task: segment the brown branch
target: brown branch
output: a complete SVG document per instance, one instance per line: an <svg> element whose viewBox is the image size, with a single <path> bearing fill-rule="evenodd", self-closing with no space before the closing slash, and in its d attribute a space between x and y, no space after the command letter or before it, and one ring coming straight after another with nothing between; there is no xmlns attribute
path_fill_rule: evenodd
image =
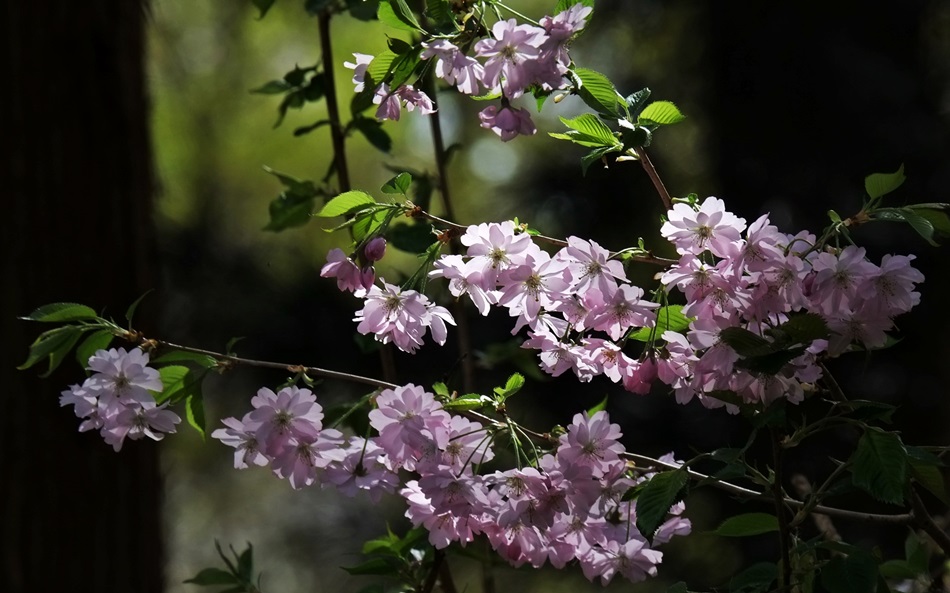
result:
<svg viewBox="0 0 950 593"><path fill-rule="evenodd" d="M422 217L447 227L454 231L461 233L465 232L468 227L464 225L458 224L434 215L420 208L410 211L410 215L415 216ZM628 259L643 263L647 263L664 267L676 264L678 260L663 258L651 255L632 255ZM564 247L569 244L566 240L560 239L539 234L534 234L532 238L554 245ZM611 256L616 255L616 252L611 252Z"/></svg>
<svg viewBox="0 0 950 593"><path fill-rule="evenodd" d="M331 16L331 10L327 9L320 12L318 16L318 26L322 57L322 66L326 87L326 99L328 118L330 122L331 139L333 148L334 160L340 192L345 192L351 189L345 152L344 131L339 112L335 85L332 46L329 27Z"/></svg>
<svg viewBox="0 0 950 593"><path fill-rule="evenodd" d="M673 208L672 199L669 193L658 174L648 155L643 147L637 147L635 150L644 169L647 173L660 197L667 212Z"/></svg>
<svg viewBox="0 0 950 593"><path fill-rule="evenodd" d="M209 356L218 361L223 368L235 365L275 369L295 373L301 372L311 375L371 385L378 388L386 388L393 389L399 386L396 384L369 377L311 366L282 363L244 358L203 349L176 344L162 340L150 339L134 334L128 334L121 337L137 343L142 349L149 349L157 346L187 352Z"/></svg>
<svg viewBox="0 0 950 593"><path fill-rule="evenodd" d="M950 537L934 520L927 510L923 502L913 488L909 488L909 495L915 524L928 534L941 549L945 555L950 556Z"/></svg>

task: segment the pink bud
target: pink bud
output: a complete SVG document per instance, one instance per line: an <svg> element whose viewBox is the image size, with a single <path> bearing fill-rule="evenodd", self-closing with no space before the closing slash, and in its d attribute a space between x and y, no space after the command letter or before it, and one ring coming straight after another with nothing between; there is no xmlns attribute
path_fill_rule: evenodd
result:
<svg viewBox="0 0 950 593"><path fill-rule="evenodd" d="M387 243L383 237L375 237L366 244L363 250L364 257L367 261L372 262L379 261L384 257Z"/></svg>

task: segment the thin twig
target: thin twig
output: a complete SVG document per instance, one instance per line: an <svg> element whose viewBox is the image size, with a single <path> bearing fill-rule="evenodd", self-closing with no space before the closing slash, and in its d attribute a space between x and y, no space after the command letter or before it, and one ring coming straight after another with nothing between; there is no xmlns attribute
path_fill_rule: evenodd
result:
<svg viewBox="0 0 950 593"><path fill-rule="evenodd" d="M773 470L771 488L779 530L778 531L781 560L781 565L778 574L778 588L784 588L791 580L791 558L790 551L792 542L786 506L784 502L785 498L782 482L783 449L781 443L781 436L776 428L772 428L770 432L773 461Z"/></svg>
<svg viewBox="0 0 950 593"><path fill-rule="evenodd" d="M658 174L648 155L643 147L637 147L635 150L644 169L647 173L660 197L667 212L673 208L672 199L669 193Z"/></svg>
<svg viewBox="0 0 950 593"><path fill-rule="evenodd" d="M153 348L157 346L187 352L209 356L217 360L225 366L234 365L276 369L294 373L302 372L311 375L342 380L370 385L375 387L393 389L399 386L396 384L369 377L347 373L311 366L282 363L244 358L203 349L176 344L162 340L139 337L136 341L142 348Z"/></svg>
<svg viewBox="0 0 950 593"><path fill-rule="evenodd" d="M901 525L908 525L914 523L914 515L910 513L898 514L878 514L861 512L820 505L815 505L811 511L834 517L845 519L868 522ZM698 481L708 481L712 486L740 497L752 500L771 501L771 496L767 494L733 484L687 468L689 478ZM643 455L625 451L624 456L629 459L657 469L673 470L680 469L680 465L669 463ZM786 497L782 502L795 510L805 507L804 502Z"/></svg>
<svg viewBox="0 0 950 593"><path fill-rule="evenodd" d="M468 227L441 218L421 209L415 209L411 215L423 217L450 228L461 233L466 231ZM678 260L659 257L651 255L633 255L628 258L633 261L657 265L665 267L678 263ZM565 240L539 234L533 234L532 238L558 246L565 247L569 243ZM615 252L611 252L611 256L615 255Z"/></svg>

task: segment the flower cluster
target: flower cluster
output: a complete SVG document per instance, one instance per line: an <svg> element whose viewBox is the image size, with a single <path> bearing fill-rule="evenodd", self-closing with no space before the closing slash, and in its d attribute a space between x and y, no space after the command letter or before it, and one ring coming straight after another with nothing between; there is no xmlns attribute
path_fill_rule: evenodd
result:
<svg viewBox="0 0 950 593"><path fill-rule="evenodd" d="M819 244L815 236L805 232L792 235L781 233L764 215L747 228L744 220L727 211L722 200L711 197L698 204L677 203L660 229L681 258L660 276L662 297L675 287L686 297L682 312L691 322L680 331L666 331L658 324L659 304L644 299L644 290L628 283L621 261L595 242L569 236L567 245L551 256L511 221L469 226L460 239L467 252L463 255L444 255L435 261L429 277L446 279L452 296L469 298L481 315L487 315L493 306L504 307L515 320L513 333L529 328L524 347L539 350L541 369L555 377L571 370L582 382L601 374L635 393L647 393L656 379L673 388L681 404L697 398L711 408L725 405L715 392L734 391L746 402L767 404L783 396L796 403L804 396L804 386L820 378L819 356L836 356L853 347L868 349L885 345L894 317L908 311L920 301L915 286L924 276L910 265L914 256L886 255L879 266L867 260L864 249L853 245L838 250ZM357 314L358 330L414 352L428 326L439 344L445 341L445 322L455 322L447 312L414 291L402 291L383 282L384 288L370 287L365 308ZM775 372L761 372L743 366L738 353L719 337L726 328L743 328L770 344L778 328L795 314L819 315L828 329L827 339L810 339ZM630 353L629 336L645 327L651 335L645 348Z"/></svg>
<svg viewBox="0 0 950 593"><path fill-rule="evenodd" d="M554 450L538 458L533 465L483 474L478 470L494 457L492 442L496 430L446 411L430 392L411 384L380 392L368 419L378 436L345 440L338 431L321 427L322 412L310 390L288 387L275 394L265 388L251 401L255 409L239 420L229 417L212 435L235 449L235 468L270 464L276 475L289 479L293 488L319 483L337 488L349 495L363 489L375 497L396 490L401 470L415 474L399 491L408 504L407 517L417 526L424 526L434 547L443 548L455 541L465 544L484 534L494 549L511 564L540 566L547 562L559 568L576 559L589 579L600 578L606 585L617 573L635 582L655 573L662 556L637 529L634 504L621 497L645 477L633 478L623 457L619 426L610 423L606 413L577 414ZM676 505L652 539L653 545L690 532L690 522L680 516L684 506Z"/></svg>
<svg viewBox="0 0 950 593"><path fill-rule="evenodd" d="M491 129L506 142L518 135L534 134L536 129L526 109L512 107L509 101L521 97L530 87L546 92L567 88L565 76L571 63L567 48L570 39L584 28L593 8L577 4L571 8L556 15L542 18L539 26L520 24L514 19L497 21L491 28L491 36L473 43L462 33L455 43L443 37L422 42L421 59L435 61L434 74L466 95L477 95L483 92L501 99L500 105L487 106L479 115L482 127ZM379 106L375 114L378 119L399 120L402 106L411 111L418 108L423 115L434 111L431 98L406 83L393 90L384 82L375 87L373 102ZM354 70L353 81L357 93L364 89L367 69L374 56L356 53L353 61L343 65ZM459 45L472 45L474 56L467 55Z"/></svg>
<svg viewBox="0 0 950 593"><path fill-rule="evenodd" d="M145 436L157 441L162 439L165 433L175 433L180 418L162 405L157 405L151 392L160 392L164 389L157 370L148 367L149 355L138 348L128 351L120 349L98 350L88 361L88 369L94 372L81 386L77 384L62 392L60 406L73 405L76 416L83 419L79 429L80 433L98 428L104 440L118 452L126 438L137 440Z"/></svg>
<svg viewBox="0 0 950 593"><path fill-rule="evenodd" d="M676 203L661 231L681 255L680 261L661 276L663 285L677 287L687 298L683 313L692 318L689 333L664 335L667 355L657 362L661 378L675 389L678 401L685 402L698 395L707 405L722 405L702 394L725 389L739 394L745 402L766 404L783 396L796 403L803 398L802 384L814 382L822 375L816 359L819 355L836 356L853 346L868 349L884 346L895 316L907 312L920 301L914 285L923 281L923 275L911 266L913 256L885 255L879 267L866 258L865 250L852 244L842 249L822 248L811 233L783 234L763 215L747 228L744 220L727 211L721 199L709 197L697 207ZM812 340L776 374L754 373L739 367L737 353L720 340L719 335L726 328L741 327L771 342L773 331L799 312L821 316L830 331L829 339Z"/></svg>

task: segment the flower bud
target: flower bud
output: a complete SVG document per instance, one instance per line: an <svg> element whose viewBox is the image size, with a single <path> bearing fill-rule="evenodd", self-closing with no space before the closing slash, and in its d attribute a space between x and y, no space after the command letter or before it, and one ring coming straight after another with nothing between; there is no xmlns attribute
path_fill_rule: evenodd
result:
<svg viewBox="0 0 950 593"><path fill-rule="evenodd" d="M383 237L375 237L366 244L363 250L364 257L367 261L372 262L379 261L384 257L387 243Z"/></svg>

